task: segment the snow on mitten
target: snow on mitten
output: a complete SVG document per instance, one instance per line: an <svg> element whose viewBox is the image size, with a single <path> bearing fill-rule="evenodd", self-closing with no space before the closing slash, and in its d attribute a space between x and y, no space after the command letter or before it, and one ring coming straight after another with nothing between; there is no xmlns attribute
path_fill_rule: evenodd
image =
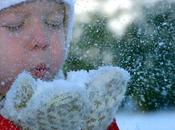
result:
<svg viewBox="0 0 175 130"><path fill-rule="evenodd" d="M5 104L3 110L5 117L19 124L24 128L28 128L31 130L35 129L36 130L44 129L47 130L53 129L58 130L106 130L108 124L110 124L111 120L116 113L116 111L122 99L123 99L126 88L127 83L129 79L129 74L124 70L120 68L116 67L102 67L97 70L85 71L69 72L66 80L61 79L48 82L33 79L29 73L24 73L20 74L15 82L12 87L7 94Z"/></svg>
<svg viewBox="0 0 175 130"><path fill-rule="evenodd" d="M76 72L72 72L68 73L68 80L70 81L74 81L78 82L78 80L83 80L80 82L84 82L89 103L90 109L90 113L88 113L87 118L85 119L85 123L86 125L81 129L86 130L106 130L108 123L109 125L112 119L116 114L117 109L121 102L124 96L126 89L127 83L130 77L129 73L123 69L118 67L115 67L109 66L107 67L101 67L97 70L92 70L88 72L82 71ZM81 79L77 78L81 76Z"/></svg>
<svg viewBox="0 0 175 130"><path fill-rule="evenodd" d="M108 107L110 109L115 107L118 108L124 96L126 90L127 84L130 78L130 76L128 72L121 68L117 67L107 66L109 67L101 67L97 70L93 70L89 72L89 75L90 79L88 84L87 82L87 89L89 96L90 100L93 101L94 104L92 104L92 109L97 111L102 110ZM95 94L92 93L96 92L95 93ZM98 102L100 103L95 103Z"/></svg>
<svg viewBox="0 0 175 130"><path fill-rule="evenodd" d="M46 130L67 130L74 129L78 130L84 125L81 119L84 117L78 113L85 113L87 107L82 95L81 94L83 90L78 87L74 84L63 80L58 80L51 82L46 82L32 78L30 74L26 72L24 72L19 75L9 91L7 92L5 103L1 113L5 117L20 126L24 129L37 130L45 129Z"/></svg>
<svg viewBox="0 0 175 130"><path fill-rule="evenodd" d="M76 86L76 84L62 80L56 80L52 82L48 82L38 81L37 84L38 87L37 90L31 99L31 100L28 105L28 107L24 110L23 115L23 120L25 120L25 126L28 126L31 130L35 129L36 130L43 130L41 129L50 130L70 130L72 129L77 130L81 130L81 127L84 126L83 121L84 116L79 113L84 113L88 111L88 107L85 99L82 93L84 93L82 89Z"/></svg>
<svg viewBox="0 0 175 130"><path fill-rule="evenodd" d="M106 130L106 126L110 123L112 119L116 114L117 109L121 102L124 97L127 85L128 82L130 77L128 72L121 68L117 67L108 66L106 67L101 67L97 70L93 70L89 72L90 79L88 85L87 83L87 88L89 99L91 102L91 113L88 119L87 129L88 128L95 130L98 129L102 130Z"/></svg>
<svg viewBox="0 0 175 130"><path fill-rule="evenodd" d="M36 83L32 76L27 72L24 71L23 73L19 75L13 84L11 88L7 94L6 95L4 105L2 111L1 109L1 114L8 119L15 122L17 125L20 122L18 118L19 115L22 111L27 105L30 100L36 89Z"/></svg>

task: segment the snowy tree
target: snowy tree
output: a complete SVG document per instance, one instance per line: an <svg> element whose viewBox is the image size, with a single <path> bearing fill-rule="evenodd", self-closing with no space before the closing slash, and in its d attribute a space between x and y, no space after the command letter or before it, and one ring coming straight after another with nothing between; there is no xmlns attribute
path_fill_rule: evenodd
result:
<svg viewBox="0 0 175 130"><path fill-rule="evenodd" d="M142 6L142 13L140 17L131 22L127 28L123 36L119 37L115 37L117 36L107 28L109 18L99 13L91 14L91 18L90 22L79 24L78 27L80 27L82 31L80 35L80 39L74 41L68 61L67 66L74 66L74 69L83 68L87 69L94 68L100 65L111 64L117 65L126 68L131 74L132 79L128 91L128 96L132 98L137 104L141 110L147 111L154 110L163 109L175 106L175 68L175 59L174 61L175 53L175 44L174 46L175 38L175 21L174 23L175 15L175 2L161 1L151 6ZM74 64L77 59L84 64Z"/></svg>

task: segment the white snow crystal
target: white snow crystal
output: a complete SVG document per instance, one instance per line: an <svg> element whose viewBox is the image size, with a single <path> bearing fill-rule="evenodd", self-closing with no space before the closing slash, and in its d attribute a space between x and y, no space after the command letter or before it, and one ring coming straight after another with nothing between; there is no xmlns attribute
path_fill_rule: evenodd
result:
<svg viewBox="0 0 175 130"><path fill-rule="evenodd" d="M162 42L159 42L158 45L160 46L162 46L166 43Z"/></svg>

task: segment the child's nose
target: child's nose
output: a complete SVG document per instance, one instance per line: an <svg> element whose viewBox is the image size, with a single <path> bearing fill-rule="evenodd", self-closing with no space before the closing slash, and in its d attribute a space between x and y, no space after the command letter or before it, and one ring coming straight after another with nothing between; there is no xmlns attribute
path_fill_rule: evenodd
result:
<svg viewBox="0 0 175 130"><path fill-rule="evenodd" d="M43 27L42 29L42 25L38 22L35 22L35 25L33 25L31 33L32 33L31 36L32 36L30 40L31 40L29 44L29 48L32 50L42 49L42 50L46 49L49 45L46 33L45 34Z"/></svg>

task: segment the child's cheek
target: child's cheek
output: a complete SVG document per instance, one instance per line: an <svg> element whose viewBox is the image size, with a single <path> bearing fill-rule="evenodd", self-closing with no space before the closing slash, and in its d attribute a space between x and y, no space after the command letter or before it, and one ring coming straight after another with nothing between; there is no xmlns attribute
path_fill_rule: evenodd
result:
<svg viewBox="0 0 175 130"><path fill-rule="evenodd" d="M9 89L16 78L16 77L21 71L23 67L24 66L22 66L19 64L14 64L10 61L6 61L8 62L4 62L4 64L0 64L0 93L1 93L5 94Z"/></svg>
<svg viewBox="0 0 175 130"><path fill-rule="evenodd" d="M50 39L51 39L50 42L51 46L50 47L51 51L50 49L51 53L52 61L53 64L52 69L54 73L57 73L58 71L62 66L64 64L66 52L65 41L64 33L63 31L59 31L61 32L53 33L53 34Z"/></svg>
<svg viewBox="0 0 175 130"><path fill-rule="evenodd" d="M8 37L0 37L3 39L0 39L0 93L1 93L5 94L8 89L9 89L11 85L18 73L20 73L23 68L23 62L22 58L23 56L22 47L18 44L18 40L14 39L16 38Z"/></svg>

